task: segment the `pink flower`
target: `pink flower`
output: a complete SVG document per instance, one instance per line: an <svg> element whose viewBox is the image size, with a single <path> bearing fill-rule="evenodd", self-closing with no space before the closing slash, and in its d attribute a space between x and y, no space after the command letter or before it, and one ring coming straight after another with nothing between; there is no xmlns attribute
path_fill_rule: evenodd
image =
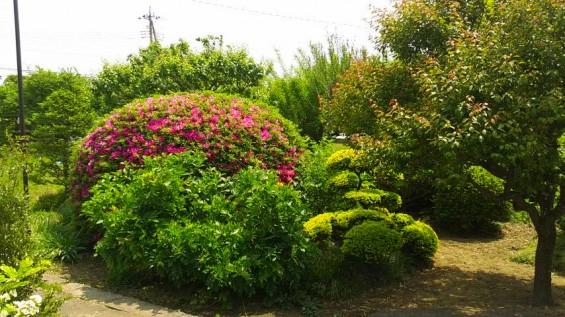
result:
<svg viewBox="0 0 565 317"><path fill-rule="evenodd" d="M267 130L263 130L261 133L261 140L264 141L271 138L272 136Z"/></svg>

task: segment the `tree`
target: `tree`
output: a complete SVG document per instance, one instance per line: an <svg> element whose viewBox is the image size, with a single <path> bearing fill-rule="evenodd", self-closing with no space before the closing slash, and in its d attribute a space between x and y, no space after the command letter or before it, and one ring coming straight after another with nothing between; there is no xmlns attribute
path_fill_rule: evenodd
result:
<svg viewBox="0 0 565 317"><path fill-rule="evenodd" d="M26 128L31 137L29 144L34 153L29 153L37 158L37 168L32 174L36 181L43 182L47 181L62 184L66 183L62 177L67 176L71 142L85 136L86 130L91 127L94 117L91 106L92 98L90 80L72 70L64 70L60 72L55 72L39 68L24 78L24 101L26 113ZM18 134L16 120L18 115L17 102L17 84L15 76L9 76L0 88L0 126L2 130L0 134L0 143L4 143L9 139L8 134Z"/></svg>
<svg viewBox="0 0 565 317"><path fill-rule="evenodd" d="M96 117L94 111L90 110L91 95L89 90L72 91L61 89L53 92L39 104L41 111L34 113L31 120L35 127L32 131L32 146L40 164L41 178L57 183L67 185L69 173L72 144L83 137L92 126Z"/></svg>
<svg viewBox="0 0 565 317"><path fill-rule="evenodd" d="M565 183L565 159L562 139L565 132L565 16L565 4L558 0L505 0L501 1L486 1L484 13L471 26L462 12L463 6L455 4L447 14L451 17L451 36L438 41L441 51L419 50L416 58L405 59L415 68L414 76L422 87L423 95L420 110L407 109L399 105L388 114L411 128L399 129L395 140L398 144L409 143L414 147L442 154L442 166L455 170L474 165L480 166L504 181L504 190L500 198L511 200L517 208L527 211L538 235L533 293L533 304L539 306L552 305L551 279L552 259L556 236L556 220L565 214L565 199L559 194ZM410 8L442 1L410 0L396 5L396 17L413 14ZM410 44L388 37L382 44L400 58L404 56L400 48L409 48ZM439 20L444 11L432 10L419 12L431 15L430 20ZM395 25L388 20L381 20L387 28Z"/></svg>
<svg viewBox="0 0 565 317"><path fill-rule="evenodd" d="M382 134L382 126L374 123L377 123L379 113L385 113L391 106L391 100L407 106L415 104L418 100L418 88L409 71L407 66L397 61L386 61L373 57L352 61L352 65L337 77L337 82L333 89L329 99L321 99L322 122L333 131L349 135L362 134L375 137Z"/></svg>
<svg viewBox="0 0 565 317"><path fill-rule="evenodd" d="M248 54L246 50L230 47L224 48L222 38L209 36L208 37L196 39L202 43L204 49L200 52L196 52L191 49L187 42L181 41L168 47L163 47L157 42L139 51L138 55L131 55L127 58L127 62L114 64L105 63L102 70L97 76L93 84L93 92L95 100L95 107L99 114L109 113L114 109L122 106L137 98L143 98L158 94L162 95L171 93L210 90L218 92L233 93L245 96L250 96L252 88L258 86L260 82L270 71L270 65L256 63Z"/></svg>
<svg viewBox="0 0 565 317"><path fill-rule="evenodd" d="M303 134L314 140L320 140L324 133L320 115L320 98L328 99L332 94L332 88L335 84L339 75L350 67L353 60L361 58L365 55L364 50L355 48L335 35L328 37L326 45L311 43L307 50L300 49L295 57L296 65L289 72L285 72L282 77L275 77L267 81L267 84L259 98L269 104L277 107L283 116L297 124Z"/></svg>

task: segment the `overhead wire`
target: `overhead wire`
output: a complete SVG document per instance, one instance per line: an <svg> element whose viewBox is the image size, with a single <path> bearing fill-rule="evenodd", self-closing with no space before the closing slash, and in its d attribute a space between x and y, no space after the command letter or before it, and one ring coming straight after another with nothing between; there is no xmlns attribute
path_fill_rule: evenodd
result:
<svg viewBox="0 0 565 317"><path fill-rule="evenodd" d="M215 6L222 7L234 10L242 11L250 13L276 17L287 19L296 20L306 22L310 22L324 24L329 24L334 25L351 27L364 29L368 29L368 27L357 25L339 22L319 20L310 18L300 17L280 14L269 12L250 9L238 7L217 3L201 0L189 0L189 1L202 4Z"/></svg>

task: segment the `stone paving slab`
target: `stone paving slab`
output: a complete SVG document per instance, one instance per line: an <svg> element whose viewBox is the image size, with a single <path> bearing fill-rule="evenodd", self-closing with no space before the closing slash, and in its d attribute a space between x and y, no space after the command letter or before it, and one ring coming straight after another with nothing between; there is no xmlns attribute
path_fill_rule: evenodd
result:
<svg viewBox="0 0 565 317"><path fill-rule="evenodd" d="M131 317L136 316L183 317L195 317L195 316L176 311L133 298L117 294L102 290L82 284L69 282L55 275L45 274L44 278L47 282L61 285L63 292L72 297L64 303L59 311L62 316L69 317Z"/></svg>

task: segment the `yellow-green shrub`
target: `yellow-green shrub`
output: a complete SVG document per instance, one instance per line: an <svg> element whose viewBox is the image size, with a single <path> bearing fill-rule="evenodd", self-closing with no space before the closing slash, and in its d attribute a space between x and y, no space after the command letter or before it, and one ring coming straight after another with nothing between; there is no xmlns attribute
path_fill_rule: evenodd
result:
<svg viewBox="0 0 565 317"><path fill-rule="evenodd" d="M368 189L364 190L360 190L347 192L344 196L345 199L360 205L365 208L371 208L379 206L386 208L390 210L396 210L401 207L402 201L401 196L393 192L390 192L378 189Z"/></svg>
<svg viewBox="0 0 565 317"><path fill-rule="evenodd" d="M381 227L397 232L402 238L400 249L405 257L416 263L428 263L438 249L439 241L437 235L430 226L420 221L416 221L409 215L400 213L390 214L386 208L378 208L376 209L357 209L320 214L307 221L304 225L304 230L311 239L322 243L336 245L342 247L346 244L347 237L351 234L355 237L370 239L365 234L357 232L360 226L370 231L377 230L372 226L367 227L366 223L378 223ZM380 248L367 246L367 255L359 256L362 248L349 245L344 249L348 250L346 254L353 255L365 260L375 258L374 250L388 250L384 247ZM387 252L383 257L390 256ZM390 248L396 248L394 243ZM348 244L355 243L351 240ZM352 231L357 233L350 233Z"/></svg>
<svg viewBox="0 0 565 317"><path fill-rule="evenodd" d="M333 213L324 213L316 216L307 221L304 225L304 229L308 236L316 240L326 239L330 237L332 233L332 223L335 217Z"/></svg>
<svg viewBox="0 0 565 317"><path fill-rule="evenodd" d="M356 209L347 211L339 212L334 213L335 225L336 229L339 229L343 231L346 231L350 229L354 226L360 224L366 220L383 221L390 221L390 215L387 209L381 208L376 208L374 209Z"/></svg>
<svg viewBox="0 0 565 317"><path fill-rule="evenodd" d="M402 236L403 244L402 248L403 252L410 255L412 259L423 263L430 261L433 256L439 247L439 240L437 235L433 229L428 225L420 221L417 221L402 228Z"/></svg>
<svg viewBox="0 0 565 317"><path fill-rule="evenodd" d="M389 227L386 223L373 221L368 220L359 225L355 226L346 233L341 250L343 253L363 259L367 262L372 263L378 263L386 260L399 254L402 246L402 235L399 231Z"/></svg>
<svg viewBox="0 0 565 317"><path fill-rule="evenodd" d="M345 149L337 151L329 157L326 161L326 166L331 169L340 170L340 171L350 169L351 164L352 162L358 154L358 151L351 149Z"/></svg>
<svg viewBox="0 0 565 317"><path fill-rule="evenodd" d="M358 183L358 176L355 174L351 172L341 172L329 180L329 185L334 188L339 189L347 189L356 188L356 187Z"/></svg>

